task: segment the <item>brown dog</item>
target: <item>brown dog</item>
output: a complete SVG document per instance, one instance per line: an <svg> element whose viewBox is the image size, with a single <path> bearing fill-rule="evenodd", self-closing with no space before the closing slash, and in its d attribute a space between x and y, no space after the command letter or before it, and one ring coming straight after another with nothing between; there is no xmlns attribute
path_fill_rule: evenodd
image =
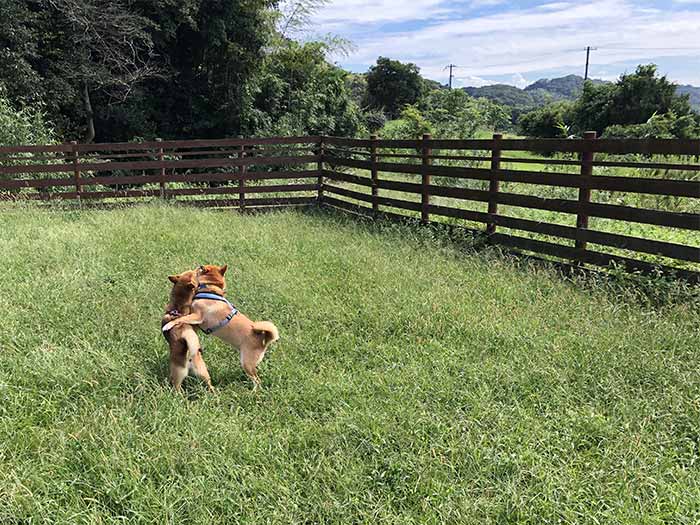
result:
<svg viewBox="0 0 700 525"><path fill-rule="evenodd" d="M262 360L269 345L279 339L278 329L271 322L263 321L254 322L242 314L225 299L225 274L227 266L204 265L197 270L198 289L192 303L192 313L172 320L163 326L164 331L183 325L198 325L206 333L212 333L226 342L239 349L241 365L246 374L254 384L254 390L260 387L261 382L257 372L257 366Z"/></svg>
<svg viewBox="0 0 700 525"><path fill-rule="evenodd" d="M176 391L180 391L182 383L190 370L197 376L205 381L209 390L214 391L206 365L203 358L199 339L192 326L184 323L167 331L163 329L164 335L170 346L170 379ZM189 271L178 275L172 275L168 277L173 284L169 303L166 307L166 314L162 317L161 326L166 325L180 316L191 314L191 304L198 285L195 271Z"/></svg>

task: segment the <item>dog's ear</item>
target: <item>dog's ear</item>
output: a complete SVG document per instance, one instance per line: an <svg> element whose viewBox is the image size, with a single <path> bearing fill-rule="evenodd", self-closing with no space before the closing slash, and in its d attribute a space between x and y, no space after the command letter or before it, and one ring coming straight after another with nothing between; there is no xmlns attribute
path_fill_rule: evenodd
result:
<svg viewBox="0 0 700 525"><path fill-rule="evenodd" d="M224 265L220 267L219 270L222 276L223 275L224 275L227 270L227 265Z"/></svg>
<svg viewBox="0 0 700 525"><path fill-rule="evenodd" d="M171 275L167 278L174 284L176 284L178 281L178 275Z"/></svg>
<svg viewBox="0 0 700 525"><path fill-rule="evenodd" d="M199 273L203 275L204 274L208 273L208 269L203 265L200 265L198 269Z"/></svg>

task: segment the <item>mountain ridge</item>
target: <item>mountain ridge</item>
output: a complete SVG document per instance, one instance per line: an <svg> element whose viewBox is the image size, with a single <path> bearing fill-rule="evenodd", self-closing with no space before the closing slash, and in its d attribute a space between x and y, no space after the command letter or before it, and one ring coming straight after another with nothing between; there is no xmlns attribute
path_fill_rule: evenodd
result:
<svg viewBox="0 0 700 525"><path fill-rule="evenodd" d="M480 87L468 87L462 88L471 96L477 98L487 98L512 108L514 116L519 114L553 102L575 100L583 92L584 78L578 75L569 75L552 79L542 78L523 88L505 84L497 84ZM691 105L696 111L700 111L700 87L689 85L678 85L677 90L678 94L688 94ZM598 79L592 79L593 84L603 84L609 82Z"/></svg>

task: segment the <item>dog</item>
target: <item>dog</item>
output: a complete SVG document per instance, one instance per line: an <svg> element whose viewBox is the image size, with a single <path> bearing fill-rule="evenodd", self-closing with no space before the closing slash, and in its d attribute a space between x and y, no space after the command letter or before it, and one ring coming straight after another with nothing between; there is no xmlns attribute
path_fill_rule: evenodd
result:
<svg viewBox="0 0 700 525"><path fill-rule="evenodd" d="M191 304L197 288L196 271L192 270L178 275L170 275L168 278L173 284L168 305L166 307L166 312L161 321L164 336L170 345L170 380L176 391L180 392L182 383L187 376L190 370L205 382L210 392L214 391L209 372L203 358L199 339L192 326L188 324L181 324L171 329L165 330L164 326L181 316L191 314Z"/></svg>
<svg viewBox="0 0 700 525"><path fill-rule="evenodd" d="M266 321L254 322L237 310L225 297L226 282L224 276L228 266L205 265L199 267L196 273L198 284L198 288L193 300L191 313L171 320L162 327L164 331L185 325L198 325L204 333L210 333L239 349L241 366L252 382L254 391L261 387L261 381L257 372L257 366L262 360L269 345L279 339L279 331L273 323Z"/></svg>

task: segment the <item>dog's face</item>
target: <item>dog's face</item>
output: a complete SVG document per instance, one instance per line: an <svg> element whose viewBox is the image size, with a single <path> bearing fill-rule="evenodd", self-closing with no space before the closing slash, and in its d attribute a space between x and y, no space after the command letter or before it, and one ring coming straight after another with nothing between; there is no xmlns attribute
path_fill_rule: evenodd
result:
<svg viewBox="0 0 700 525"><path fill-rule="evenodd" d="M197 279L200 285L210 285L225 289L225 279L224 275L227 270L227 265L220 266L212 265L201 265L197 271Z"/></svg>
<svg viewBox="0 0 700 525"><path fill-rule="evenodd" d="M197 288L197 271L191 270L185 272L181 274L168 276L168 279L178 288L189 290L193 290Z"/></svg>

